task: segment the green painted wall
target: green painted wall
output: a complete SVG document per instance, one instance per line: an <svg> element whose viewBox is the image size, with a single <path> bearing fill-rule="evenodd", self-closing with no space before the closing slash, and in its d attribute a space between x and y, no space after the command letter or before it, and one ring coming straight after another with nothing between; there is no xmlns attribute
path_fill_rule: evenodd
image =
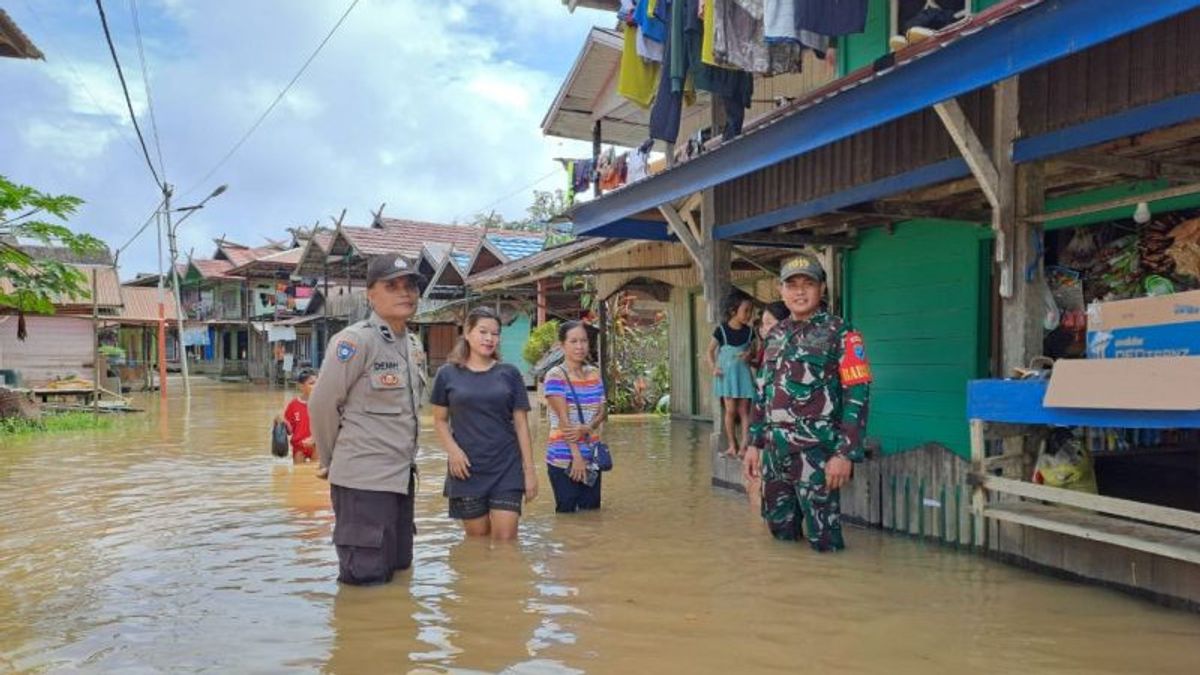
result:
<svg viewBox="0 0 1200 675"><path fill-rule="evenodd" d="M839 75L845 75L871 63L888 51L890 12L889 0L869 0L869 10L865 29L863 33L846 36L838 40L838 49Z"/></svg>
<svg viewBox="0 0 1200 675"><path fill-rule="evenodd" d="M516 366L523 375L528 373L529 367L522 354L524 346L527 342L531 331L531 321L529 315L521 314L516 317L512 323L502 328L501 335L500 353L502 361Z"/></svg>
<svg viewBox="0 0 1200 675"><path fill-rule="evenodd" d="M884 454L899 453L929 442L940 442L964 458L970 455L966 415L966 381L987 375L990 331L990 270L985 228L965 223L914 221L898 225L891 235L883 227L863 233L859 246L846 256L846 315L864 335L875 379L872 388L868 435L881 441Z"/></svg>
<svg viewBox="0 0 1200 675"><path fill-rule="evenodd" d="M843 37L838 40L838 54L839 76L843 76L871 63L889 51L888 40L890 36L890 0L870 0L867 23L863 33ZM1000 0L973 0L972 7L974 12L978 12L1000 2Z"/></svg>

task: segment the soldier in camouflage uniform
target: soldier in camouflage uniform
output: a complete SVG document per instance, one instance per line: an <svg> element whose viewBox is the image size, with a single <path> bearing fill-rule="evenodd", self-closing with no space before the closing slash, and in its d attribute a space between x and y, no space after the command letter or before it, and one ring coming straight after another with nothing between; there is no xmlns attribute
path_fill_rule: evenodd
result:
<svg viewBox="0 0 1200 675"><path fill-rule="evenodd" d="M845 548L840 523L839 488L849 481L853 463L863 460L862 438L866 427L870 373L861 336L839 317L830 314L820 305L825 289L825 273L818 259L805 253L784 263L780 276L780 292L792 316L780 322L767 337L762 368L757 376L758 394L752 407L751 444L743 463L747 477L762 477L762 515L775 539L794 541L805 535L813 548L821 552Z"/></svg>

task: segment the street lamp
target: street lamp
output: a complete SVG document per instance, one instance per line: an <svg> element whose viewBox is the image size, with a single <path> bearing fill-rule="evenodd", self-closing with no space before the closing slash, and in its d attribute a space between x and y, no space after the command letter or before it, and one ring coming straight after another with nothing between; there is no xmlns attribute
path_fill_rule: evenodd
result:
<svg viewBox="0 0 1200 675"><path fill-rule="evenodd" d="M176 304L181 366L181 373L183 377L186 396L190 397L190 380L186 349L183 343L184 337L184 312L181 299L180 280L177 267L178 250L176 237L179 225L197 211L203 208L208 201L224 193L229 186L223 184L219 186L199 203L191 206L174 209L174 212L187 212L177 223L171 224L171 215L170 199L173 188L168 184L164 189L164 212L169 245L172 282ZM165 343L160 346L164 355L163 362L165 365ZM162 338L165 342L165 329Z"/></svg>

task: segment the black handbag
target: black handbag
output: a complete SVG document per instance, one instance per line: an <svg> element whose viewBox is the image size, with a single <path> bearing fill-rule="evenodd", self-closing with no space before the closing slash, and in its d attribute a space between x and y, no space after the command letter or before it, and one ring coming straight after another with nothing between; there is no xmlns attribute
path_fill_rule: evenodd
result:
<svg viewBox="0 0 1200 675"><path fill-rule="evenodd" d="M288 432L286 424L280 421L275 421L272 430L271 452L274 456L282 458L288 455L289 449Z"/></svg>
<svg viewBox="0 0 1200 675"><path fill-rule="evenodd" d="M601 441L588 442L593 451L593 456L592 461L600 472L610 471L613 467L613 459L607 444ZM579 417L579 421L582 426L587 424L577 395L565 366L563 366L562 371L571 393Z"/></svg>

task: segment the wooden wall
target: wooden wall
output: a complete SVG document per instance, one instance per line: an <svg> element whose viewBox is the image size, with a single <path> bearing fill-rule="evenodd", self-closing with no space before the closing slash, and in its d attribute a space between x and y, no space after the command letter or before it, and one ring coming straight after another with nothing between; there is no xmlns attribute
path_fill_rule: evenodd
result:
<svg viewBox="0 0 1200 675"><path fill-rule="evenodd" d="M91 380L94 376L93 324L91 319L67 316L26 316L27 337L25 341L17 341L17 317L13 315L0 315L0 369L13 369L20 372L23 386L31 388L41 386L53 379L74 375Z"/></svg>
<svg viewBox="0 0 1200 675"><path fill-rule="evenodd" d="M982 552L1016 564L1105 585L1171 605L1200 608L1200 566L1106 544L1014 524L989 521L985 542L973 541L970 511L969 463L942 446L931 444L904 454L882 456L876 453L866 462L856 466L853 480L842 492L842 513L848 521L965 550Z"/></svg>
<svg viewBox="0 0 1200 675"><path fill-rule="evenodd" d="M1200 91L1200 41L1192 38L1200 33L1200 10L1195 10L1060 60L1021 76L1020 130L1023 138L1111 115L1125 109ZM716 187L718 224L725 224L902 173L957 156L957 151L934 112L926 109ZM958 98L985 147L991 147L991 88L984 88Z"/></svg>

